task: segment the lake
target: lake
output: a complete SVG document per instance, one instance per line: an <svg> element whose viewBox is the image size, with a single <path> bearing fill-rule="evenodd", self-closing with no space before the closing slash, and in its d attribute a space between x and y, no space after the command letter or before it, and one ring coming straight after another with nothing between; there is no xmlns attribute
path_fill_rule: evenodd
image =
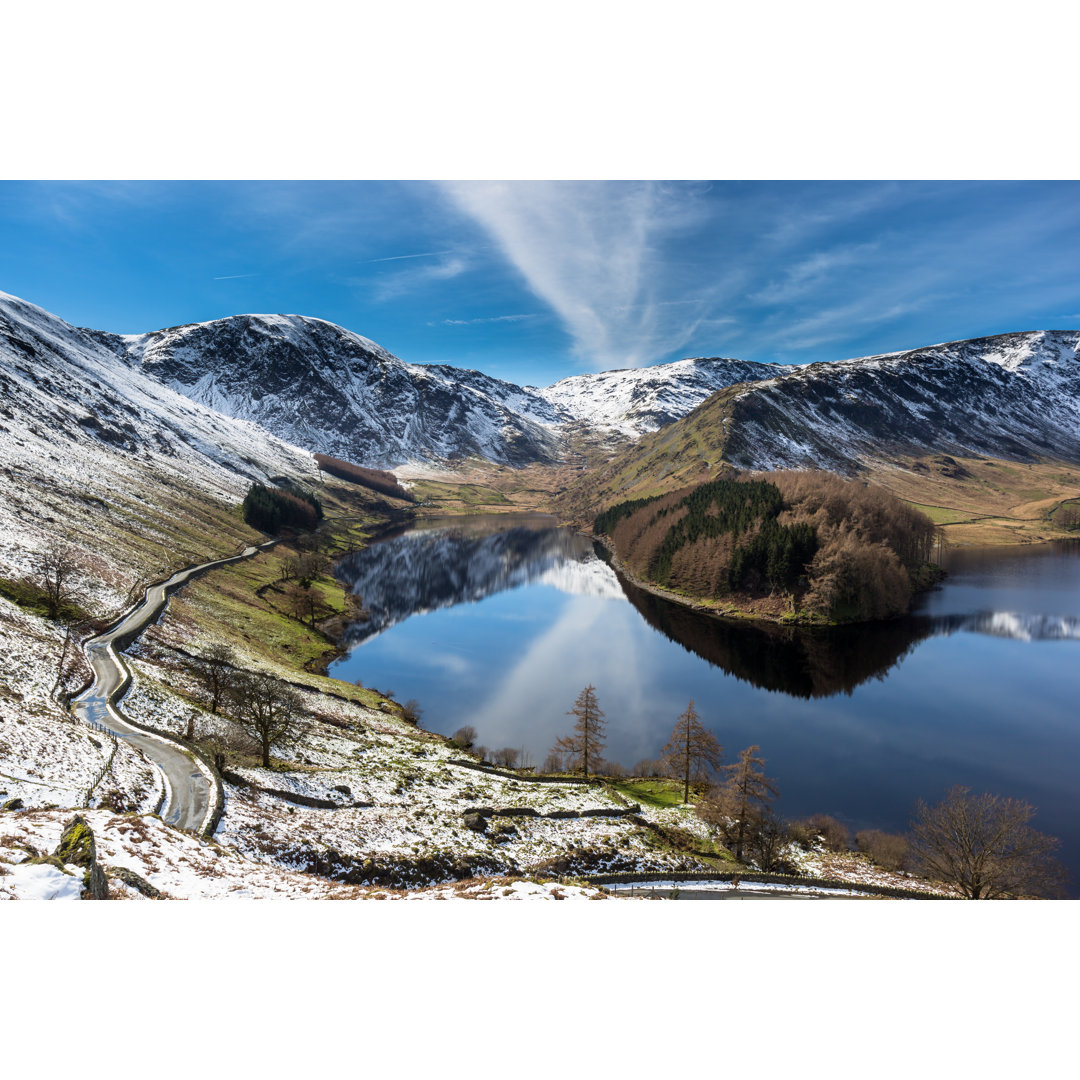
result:
<svg viewBox="0 0 1080 1080"><path fill-rule="evenodd" d="M520 747L534 765L542 764L556 738L573 727L567 713L581 689L592 683L607 720L605 757L629 768L657 756L689 699L724 747L729 762L746 746L757 743L781 792L777 808L789 819L823 811L858 829L904 830L917 797L936 802L953 783L1026 800L1039 808L1034 826L1062 839L1062 857L1072 872L1071 892L1080 885L1080 798L1077 793L1080 747L1080 543L949 551L945 584L920 598L912 615L888 622L825 630L786 628L699 616L635 588L610 569L588 538L562 528L543 514L427 519L339 562L336 572L361 597L370 618L349 628L347 653L329 672L421 703L425 728L447 734L470 723L486 748Z"/></svg>

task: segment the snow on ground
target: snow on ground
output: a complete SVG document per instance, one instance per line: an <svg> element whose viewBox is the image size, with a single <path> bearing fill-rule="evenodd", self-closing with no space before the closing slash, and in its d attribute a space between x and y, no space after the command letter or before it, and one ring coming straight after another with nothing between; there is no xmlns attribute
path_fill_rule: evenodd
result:
<svg viewBox="0 0 1080 1080"><path fill-rule="evenodd" d="M898 871L885 870L874 865L866 855L856 852L831 852L822 845L808 852L792 844L784 856L802 872L809 876L883 887L899 888L937 894L948 893L945 889L921 878Z"/></svg>
<svg viewBox="0 0 1080 1080"><path fill-rule="evenodd" d="M7 891L13 899L67 900L77 900L81 898L83 875L82 867L66 864L63 870L49 864L13 865L6 872L6 877L0 879L0 897L4 897Z"/></svg>
<svg viewBox="0 0 1080 1080"><path fill-rule="evenodd" d="M241 782L226 784L227 807L215 837L252 859L297 870L316 870L348 880L421 885L467 874L522 874L545 869L558 873L692 869L694 861L658 848L654 836L624 817L548 817L603 810L615 815L627 808L601 787L574 783L536 783L482 772L452 763L463 753L396 716L311 690L299 692L308 732L298 746L274 753L275 767L264 770L254 754L245 755L234 724L201 709L181 694L196 690L188 675L159 642L174 636L168 613L131 663L135 681L120 707L131 719L176 732L185 732L190 724L197 738L213 736L230 741L228 772ZM525 810L523 816L491 816L483 833L467 827L464 813L477 808ZM333 803L335 810L301 805L305 798ZM675 822L680 812L667 810L657 816Z"/></svg>
<svg viewBox="0 0 1080 1080"><path fill-rule="evenodd" d="M169 826L157 818L113 814L102 809L81 812L94 834L98 860L108 876L111 899L143 899L142 893L108 873L120 867L133 872L169 899L486 899L543 900L604 898L607 892L601 888L533 879L524 881L506 877L456 882L421 891L356 887L246 859L240 853ZM48 863L30 863L31 858L54 852L70 811L27 811L0 815L0 899L80 899L84 870L74 865L62 870Z"/></svg>
<svg viewBox="0 0 1080 1080"><path fill-rule="evenodd" d="M592 900L609 899L607 891L599 887L562 884L558 882L503 878L494 878L481 881L465 881L402 894L405 900Z"/></svg>
<svg viewBox="0 0 1080 1080"><path fill-rule="evenodd" d="M119 808L148 811L156 805L159 791L156 771L142 754L121 740L115 740L78 722L53 696L64 636L56 625L27 613L0 597L0 652L6 660L0 672L0 804L18 798L27 807L59 806L82 807L88 790L94 783L93 800L108 798ZM82 682L82 665L72 665L61 687L70 691ZM69 645L69 656L76 650Z"/></svg>

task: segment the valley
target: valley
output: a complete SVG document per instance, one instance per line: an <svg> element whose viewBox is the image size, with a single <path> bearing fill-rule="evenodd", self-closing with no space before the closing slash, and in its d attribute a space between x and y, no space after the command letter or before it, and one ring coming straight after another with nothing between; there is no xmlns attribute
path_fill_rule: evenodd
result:
<svg viewBox="0 0 1080 1080"><path fill-rule="evenodd" d="M384 663L362 659L421 627L538 586L549 613L565 602L618 605L611 642L645 641L659 626L703 662L671 683L719 704L745 679L773 694L779 686L857 687L928 639L984 633L976 611L945 612L953 621L874 631L866 657L840 656L814 637L744 637L748 629L703 626L673 631L688 615L641 596L576 539L567 547L534 522L515 534L513 520L543 512L580 527L618 501L664 494L728 470L824 465L882 488L931 517L951 549L1042 543L1076 535L1067 507L1080 496L1075 332L1023 334L792 370L722 358L697 358L649 368L572 377L547 388L521 387L472 371L407 364L369 340L322 321L294 316L249 316L125 337L76 328L22 300L0 293L0 640L12 661L0 680L0 895L21 895L44 875L63 893L72 871L45 858L75 810L95 829L112 896L389 895L456 882L548 882L571 879L582 895L607 895L585 879L602 875L748 873L690 803L654 797L669 781L625 772L651 754L637 718L638 753L610 759L610 773L590 783L559 768L542 784L528 769L492 768L454 739L454 727L504 724L508 747L523 716L566 713L573 684L546 683L546 700L491 695L495 674L483 673L449 726L451 691L418 677L419 714L409 685L387 686ZM132 684L119 706L132 721L169 734L209 759L226 800L220 824L201 840L156 817L168 786L138 747L77 722L66 707L91 674L79 646L129 608L145 587L184 567L230 556L268 539L245 521L239 506L253 483L316 495L326 515L320 527L187 583L129 651ZM204 692L205 658L213 647L228 649L227 670L262 674L289 692L303 735L275 749L267 768L239 721L242 706L212 707ZM812 876L926 891L927 883L810 836L785 865ZM70 557L79 589L70 638L32 600L45 553L57 548ZM823 792L845 787L822 763L815 789L787 747L776 755L793 813L832 812ZM312 453L393 471L410 496L403 500L321 472ZM427 562L373 564L414 521L439 537ZM409 679L453 656L452 639L415 640L399 660ZM562 664L582 686L633 653L592 654L581 641ZM836 811L859 825L900 825L891 810L839 804ZM514 669L531 684L551 665L522 639ZM769 711L752 706L759 725L735 724L737 742L765 741ZM675 703L651 694L653 722L668 723ZM386 581L398 607L376 607L377 582ZM836 672L845 666L868 672L851 682ZM471 525L475 514L497 515L495 524ZM418 721L432 699L440 712Z"/></svg>

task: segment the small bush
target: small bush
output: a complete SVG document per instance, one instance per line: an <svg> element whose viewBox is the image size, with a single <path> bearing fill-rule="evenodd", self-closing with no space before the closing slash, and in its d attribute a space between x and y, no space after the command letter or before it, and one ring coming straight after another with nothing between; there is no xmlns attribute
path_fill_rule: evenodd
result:
<svg viewBox="0 0 1080 1080"><path fill-rule="evenodd" d="M821 839L829 850L840 852L849 851L851 847L851 836L848 828L832 816L818 813L811 816L808 820L808 824Z"/></svg>
<svg viewBox="0 0 1080 1080"><path fill-rule="evenodd" d="M455 731L450 739L451 743L457 747L463 749L468 749L474 746L477 735L476 729L471 725L464 725Z"/></svg>

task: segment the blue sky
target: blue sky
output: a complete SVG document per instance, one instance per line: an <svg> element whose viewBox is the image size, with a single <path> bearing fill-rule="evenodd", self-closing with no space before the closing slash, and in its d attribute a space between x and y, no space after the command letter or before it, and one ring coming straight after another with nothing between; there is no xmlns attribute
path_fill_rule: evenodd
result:
<svg viewBox="0 0 1080 1080"><path fill-rule="evenodd" d="M138 332L245 312L284 312L320 316L371 338L407 361L472 367L521 383L543 385L570 374L704 355L796 363L844 358L1005 331L1080 328L1080 184L1073 182L453 182L20 182L0 182L0 287L82 325L119 332Z"/></svg>

